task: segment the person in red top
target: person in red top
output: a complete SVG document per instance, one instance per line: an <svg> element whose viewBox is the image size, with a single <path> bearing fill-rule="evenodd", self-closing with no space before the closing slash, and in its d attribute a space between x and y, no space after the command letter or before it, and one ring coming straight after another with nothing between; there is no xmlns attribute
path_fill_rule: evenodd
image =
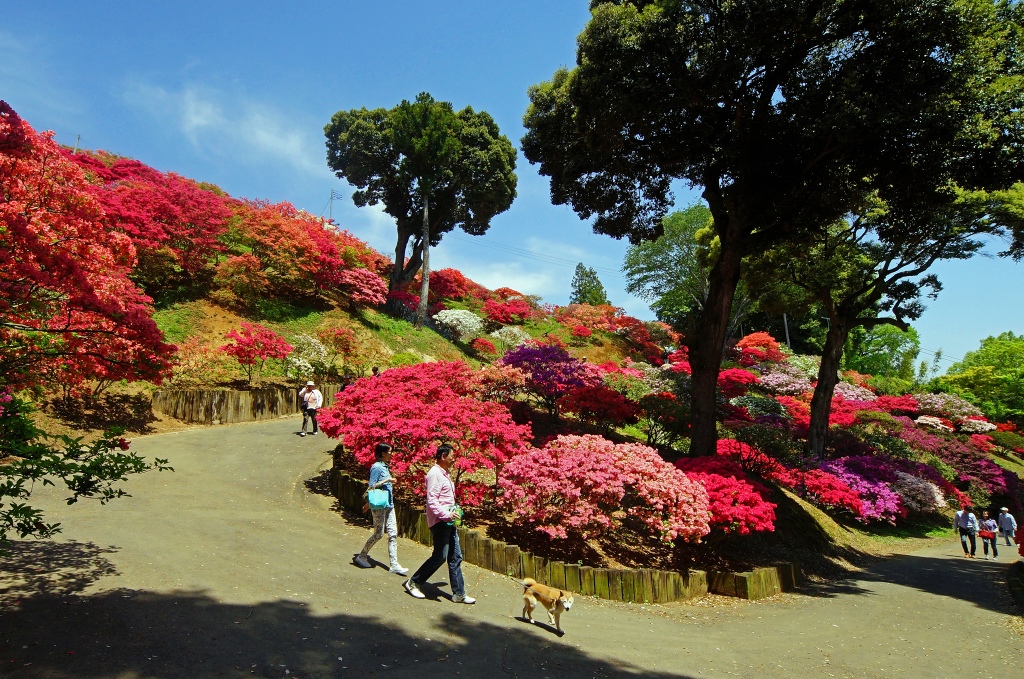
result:
<svg viewBox="0 0 1024 679"><path fill-rule="evenodd" d="M462 556L456 523L461 516L461 510L455 502L455 487L448 473L454 461L454 452L448 444L441 444L435 452L435 464L426 475L426 509L427 523L432 535L433 551L431 555L403 585L407 592L415 598L422 599L426 597L419 588L447 561L454 603L475 604L475 599L466 595L463 575L461 570Z"/></svg>

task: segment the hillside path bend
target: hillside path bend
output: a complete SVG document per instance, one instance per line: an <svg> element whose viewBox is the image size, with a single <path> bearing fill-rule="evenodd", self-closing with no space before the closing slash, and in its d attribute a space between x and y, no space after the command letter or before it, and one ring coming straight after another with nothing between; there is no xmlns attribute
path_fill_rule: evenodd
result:
<svg viewBox="0 0 1024 679"><path fill-rule="evenodd" d="M952 533L948 544L877 562L852 579L759 603L712 608L683 604L652 606L610 603L583 596L562 619L565 635L520 621L521 589L509 578L466 564L467 591L479 600L475 606L453 604L447 597L416 601L401 589L402 578L385 571L386 545L382 542L371 553L380 567L363 571L350 563L369 531L331 510L331 499L308 491L304 482L328 467L334 442L323 436L298 438L295 418L270 422L199 429L137 438L132 447L147 457L168 457L175 473L148 473L128 480L130 496L103 506L87 501L68 508L51 488L38 491L33 500L65 528L57 540L15 542L9 556L0 558L0 677L34 678L369 677L746 677L1024 677L1024 647L1019 618L1003 582L1008 563L1017 558L1009 548L1000 561L964 560ZM427 548L402 538L398 554L404 565L414 570L428 554ZM432 581L447 580L443 568Z"/></svg>

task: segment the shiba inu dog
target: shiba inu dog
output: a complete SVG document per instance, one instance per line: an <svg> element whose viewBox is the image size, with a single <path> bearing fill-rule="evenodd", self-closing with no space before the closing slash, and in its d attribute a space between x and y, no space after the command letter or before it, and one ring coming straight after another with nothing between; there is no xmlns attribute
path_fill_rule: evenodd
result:
<svg viewBox="0 0 1024 679"><path fill-rule="evenodd" d="M572 593L537 583L533 578L525 578L521 583L524 589L523 597L524 603L522 616L531 622L534 622L532 615L533 611L539 602L549 614L549 623L554 624L557 631L561 632L560 617L562 612L570 610L575 600Z"/></svg>

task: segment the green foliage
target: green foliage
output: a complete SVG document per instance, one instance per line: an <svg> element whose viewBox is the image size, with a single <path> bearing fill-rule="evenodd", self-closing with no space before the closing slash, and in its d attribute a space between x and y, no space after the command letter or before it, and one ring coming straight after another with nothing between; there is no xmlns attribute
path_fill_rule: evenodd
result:
<svg viewBox="0 0 1024 679"><path fill-rule="evenodd" d="M879 395L901 395L912 391L915 385L915 381L911 379L903 379L895 377L879 377L873 376L867 382L868 386L875 390Z"/></svg>
<svg viewBox="0 0 1024 679"><path fill-rule="evenodd" d="M858 328L851 331L846 349L844 353L845 367L878 378L895 378L909 382L914 376L915 366L920 350L920 341L917 331L912 327L905 331L891 325L880 325L870 329Z"/></svg>
<svg viewBox="0 0 1024 679"><path fill-rule="evenodd" d="M409 352L400 352L391 356L389 362L390 366L395 367L407 365L416 365L423 362L422 357Z"/></svg>
<svg viewBox="0 0 1024 679"><path fill-rule="evenodd" d="M750 424L737 429L733 435L736 440L743 442L790 466L800 466L804 458L802 445L795 439L789 429L758 424Z"/></svg>
<svg viewBox="0 0 1024 679"><path fill-rule="evenodd" d="M1024 450L1024 436L1014 432L1007 432L993 431L988 434L998 446L1012 450Z"/></svg>
<svg viewBox="0 0 1024 679"><path fill-rule="evenodd" d="M986 337L978 350L967 353L961 361L951 366L945 375L936 380L940 388L957 394L977 405L989 418L999 420L1010 419L1024 423L1024 336L1016 335L1012 332L1006 332L994 337Z"/></svg>
<svg viewBox="0 0 1024 679"><path fill-rule="evenodd" d="M609 304L605 288L600 281L596 272L593 268L587 268L581 261L576 267L572 281L572 288L570 298L570 304L587 304L596 306Z"/></svg>
<svg viewBox="0 0 1024 679"><path fill-rule="evenodd" d="M102 504L129 495L120 485L131 475L153 470L173 471L164 459L156 458L151 464L135 452L128 452L129 443L121 437L122 430L110 429L92 443L84 444L82 438L56 437L44 434L32 425L28 418L29 408L13 399L0 413L0 456L11 455L15 458L0 465L0 548L7 542L10 532L20 537L50 538L60 531L60 524L45 522L43 512L29 503L35 485L54 486L60 482L70 493L66 499L68 506L82 499L96 499Z"/></svg>

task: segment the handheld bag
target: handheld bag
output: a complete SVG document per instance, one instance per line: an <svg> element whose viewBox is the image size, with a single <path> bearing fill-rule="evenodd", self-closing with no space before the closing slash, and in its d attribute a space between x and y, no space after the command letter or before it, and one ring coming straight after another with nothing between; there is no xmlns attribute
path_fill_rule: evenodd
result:
<svg viewBox="0 0 1024 679"><path fill-rule="evenodd" d="M367 493L367 501L372 509L383 509L388 507L389 497L387 491L380 489L370 489Z"/></svg>
<svg viewBox="0 0 1024 679"><path fill-rule="evenodd" d="M979 537L986 539L995 539L995 532L987 530L979 530L978 533Z"/></svg>

